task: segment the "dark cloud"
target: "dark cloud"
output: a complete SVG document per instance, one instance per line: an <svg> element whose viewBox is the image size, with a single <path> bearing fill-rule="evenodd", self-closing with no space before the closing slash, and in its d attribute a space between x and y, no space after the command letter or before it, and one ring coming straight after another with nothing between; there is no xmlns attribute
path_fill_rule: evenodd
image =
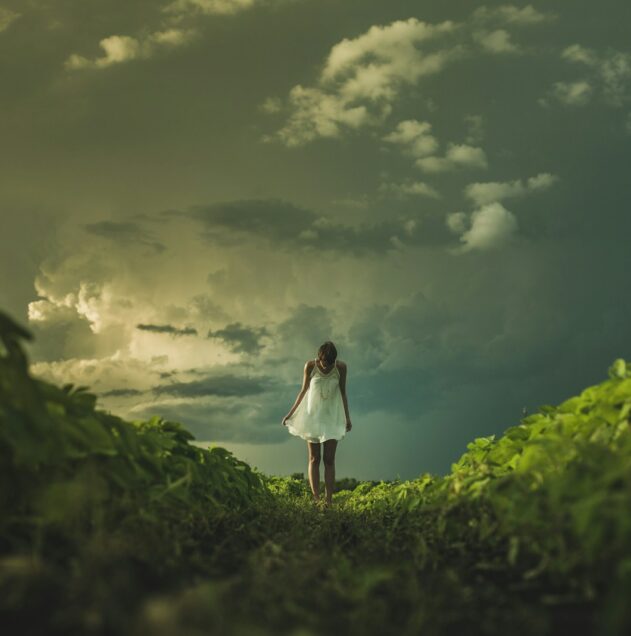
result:
<svg viewBox="0 0 631 636"><path fill-rule="evenodd" d="M137 329L147 331L158 333L164 333L176 336L189 335L197 335L197 330L189 327L181 329L179 329L171 325L164 325L142 324L143 323L135 325Z"/></svg>
<svg viewBox="0 0 631 636"><path fill-rule="evenodd" d="M127 388L119 388L115 389L112 389L105 392L101 393L101 397L129 397L141 395L144 392L137 389Z"/></svg>
<svg viewBox="0 0 631 636"><path fill-rule="evenodd" d="M270 386L270 381L265 378L250 378L227 374L209 376L201 380L189 382L176 382L169 384L158 385L151 390L157 395L166 394L181 397L219 396L224 397L253 395L263 393Z"/></svg>
<svg viewBox="0 0 631 636"><path fill-rule="evenodd" d="M265 350L265 363L285 372L294 377L298 388L302 380L303 364L307 358L315 358L318 348L324 341L331 340L335 342L341 359L344 348L339 338L342 334L341 329L334 328L332 311L322 305L308 305L303 302L290 310L289 317L275 325L273 329L273 338Z"/></svg>
<svg viewBox="0 0 631 636"><path fill-rule="evenodd" d="M395 218L353 225L343 223L330 215L320 215L282 200L271 199L267 200L244 200L194 207L183 213L167 212L172 216L187 216L200 222L203 228L203 237L210 242L238 246L245 237L265 239L279 248L286 249L310 247L314 249L353 253L358 256L386 252L405 245L416 246L444 245L454 243L454 238L446 226L442 215L422 210L399 215Z"/></svg>
<svg viewBox="0 0 631 636"><path fill-rule="evenodd" d="M264 346L260 342L262 337L270 335L266 328L253 328L242 325L241 322L229 323L226 327L214 331L209 330L207 337L221 340L232 351L236 353L258 354Z"/></svg>
<svg viewBox="0 0 631 636"><path fill-rule="evenodd" d="M166 246L158 241L148 232L142 229L138 224L131 222L117 222L108 220L83 225L84 230L90 234L111 240L121 245L144 245L150 247L159 253L165 250Z"/></svg>

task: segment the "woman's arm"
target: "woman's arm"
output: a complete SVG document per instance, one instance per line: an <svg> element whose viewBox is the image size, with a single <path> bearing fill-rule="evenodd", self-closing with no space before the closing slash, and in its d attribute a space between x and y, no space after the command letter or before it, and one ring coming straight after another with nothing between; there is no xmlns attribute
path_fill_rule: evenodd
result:
<svg viewBox="0 0 631 636"><path fill-rule="evenodd" d="M339 361L338 366L340 372L340 376L339 385L343 403L345 412L346 420L346 430L349 431L352 426L350 418L349 410L346 391L347 367L346 363Z"/></svg>
<svg viewBox="0 0 631 636"><path fill-rule="evenodd" d="M282 422L284 426L287 419L291 417L295 411L302 400L308 389L310 383L310 379L312 366L310 365L314 362L310 360L305 363L303 375L303 380L302 387L293 405L287 415L283 418Z"/></svg>

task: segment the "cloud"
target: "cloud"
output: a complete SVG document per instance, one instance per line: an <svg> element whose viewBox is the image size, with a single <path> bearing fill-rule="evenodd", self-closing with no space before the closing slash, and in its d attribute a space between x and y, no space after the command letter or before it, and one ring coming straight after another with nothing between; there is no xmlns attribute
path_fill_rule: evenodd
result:
<svg viewBox="0 0 631 636"><path fill-rule="evenodd" d="M100 57L90 59L75 53L69 56L65 63L65 68L69 70L94 69L101 69L137 59L148 59L161 49L173 49L189 43L196 37L196 31L192 29L184 30L171 28L163 31L156 31L145 36L138 38L125 35L112 35L100 40L99 46L105 53Z"/></svg>
<svg viewBox="0 0 631 636"><path fill-rule="evenodd" d="M444 157L430 156L417 159L415 163L417 167L426 172L431 173L437 173L444 172L460 168L487 168L488 166L486 155L483 149L465 144L456 144L449 141Z"/></svg>
<svg viewBox="0 0 631 636"><path fill-rule="evenodd" d="M472 17L473 21L478 22L499 22L519 26L532 25L552 21L558 17L556 14L539 12L530 4L520 8L514 5L504 5L490 8L486 6L479 7L473 12Z"/></svg>
<svg viewBox="0 0 631 636"><path fill-rule="evenodd" d="M389 143L401 146L406 154L415 158L424 157L433 154L438 148L438 142L431 132L432 125L425 121L421 122L416 120L406 120L398 123L394 131L384 136L383 140Z"/></svg>
<svg viewBox="0 0 631 636"><path fill-rule="evenodd" d="M168 384L162 384L152 388L153 393L159 395L165 394L180 397L201 397L210 395L223 397L256 395L266 391L271 383L271 379L263 378L251 378L228 374L214 374L199 380L187 382L175 382Z"/></svg>
<svg viewBox="0 0 631 636"><path fill-rule="evenodd" d="M102 397L134 397L149 391L159 377L159 372L164 360L143 360L136 358L122 356L120 351L110 355L92 357L86 356L84 351L84 357L76 357L46 361L36 361L31 363L30 368L32 373L41 378L58 385L69 383L88 386L90 391L98 394ZM127 385L121 389L121 384Z"/></svg>
<svg viewBox="0 0 631 636"><path fill-rule="evenodd" d="M383 141L400 146L405 154L415 159L415 165L427 173L435 173L444 172L461 167L487 167L487 161L485 153L481 148L463 144L448 143L446 152L444 157L432 156L438 148L439 144L435 137L431 134L431 123L424 121L406 120L398 123L394 130L383 137Z"/></svg>
<svg viewBox="0 0 631 636"><path fill-rule="evenodd" d="M291 89L284 104L276 97L267 99L262 108L273 115L283 110L288 113L285 124L272 135L265 135L262 139L267 142L277 140L290 147L303 145L319 138L337 138L348 132L371 126L380 126L391 113L394 105L404 88L417 85L422 79L441 72L452 63L470 56L474 51L467 45L451 41L454 37L470 28L473 41L485 50L495 54L520 52L520 48L512 42L510 33L504 28L486 28L489 24L521 26L537 24L555 19L557 15L538 12L530 5L520 8L509 4L491 9L482 6L474 12L469 23L460 23L449 20L432 24L413 18L398 20L386 25L374 25L355 38L345 38L332 47L314 84L310 86L296 85ZM454 165L449 162L436 160L428 163L438 171Z"/></svg>
<svg viewBox="0 0 631 636"><path fill-rule="evenodd" d="M201 207L197 206L182 214L202 223L204 230L202 236L205 240L218 245L242 247L243 238L264 239L285 250L311 248L318 251L330 251L349 252L359 256L398 250L406 246L436 245L444 243L449 237L442 222L435 216L425 211L379 221L352 225L339 223L334 217L321 215L280 200L244 200Z"/></svg>
<svg viewBox="0 0 631 636"><path fill-rule="evenodd" d="M447 225L451 231L458 234L462 234L466 231L467 227L467 216L465 212L459 211L457 212L449 213L446 218Z"/></svg>
<svg viewBox="0 0 631 636"><path fill-rule="evenodd" d="M555 82L550 90L550 96L554 99L564 104L572 106L578 106L585 105L591 97L593 90L592 86L586 80L580 80L573 82L562 82L564 81Z"/></svg>
<svg viewBox="0 0 631 636"><path fill-rule="evenodd" d="M410 181L412 182L396 183L391 183L385 182L380 185L379 190L383 193L391 193L400 198L405 198L413 196L422 196L436 199L441 198L441 194L436 189L424 182L416 181Z"/></svg>
<svg viewBox="0 0 631 636"><path fill-rule="evenodd" d="M286 105L289 115L285 125L273 135L265 137L266 142L276 139L288 146L299 146L321 137L339 137L343 132L381 123L391 111L392 105L404 87L415 85L424 77L439 73L451 62L465 56L465 47L457 44L438 50L424 51L423 47L457 32L460 26L450 20L434 25L410 17L384 26L375 25L356 38L345 38L332 47L314 86L308 87L297 85L290 90Z"/></svg>
<svg viewBox="0 0 631 636"><path fill-rule="evenodd" d="M191 335L197 335L197 330L189 327L180 329L177 328L172 325L165 325L143 324L136 324L136 329L158 333L163 333L176 336Z"/></svg>
<svg viewBox="0 0 631 636"><path fill-rule="evenodd" d="M243 11L252 7L256 4L261 4L266 0L175 0L161 9L166 13L179 15L183 14L230 15Z"/></svg>
<svg viewBox="0 0 631 636"><path fill-rule="evenodd" d="M262 337L269 335L269 332L264 328L254 328L245 326L238 322L234 322L221 329L208 332L207 337L221 340L232 351L236 353L258 354L264 346L260 342Z"/></svg>
<svg viewBox="0 0 631 636"><path fill-rule="evenodd" d="M0 7L0 33L6 30L15 20L19 18L21 14L6 8Z"/></svg>
<svg viewBox="0 0 631 636"><path fill-rule="evenodd" d="M612 107L622 107L631 100L631 53L608 48L604 53L583 46L579 44L573 44L561 50L561 58L573 64L581 65L588 70L588 76L571 82L563 81L554 82L547 96L539 99L539 103L543 106L548 106L550 99L555 100L567 105L581 105L586 104L597 90L601 93L604 101Z"/></svg>
<svg viewBox="0 0 631 636"><path fill-rule="evenodd" d="M561 58L569 61L583 63L589 66L597 66L599 62L598 57L594 51L578 44L574 44L565 48L561 53Z"/></svg>
<svg viewBox="0 0 631 636"><path fill-rule="evenodd" d="M472 213L470 227L461 235L460 240L464 244L459 251L484 250L495 249L504 246L509 243L518 228L517 220L514 215L498 202L494 202L483 206Z"/></svg>
<svg viewBox="0 0 631 636"><path fill-rule="evenodd" d="M500 201L506 198L524 196L529 193L547 189L558 181L558 177L549 173L540 173L535 176L528 178L524 183L521 179L505 182L477 182L466 185L464 192L466 197L474 201L475 205L484 205L496 201Z"/></svg>
<svg viewBox="0 0 631 636"><path fill-rule="evenodd" d="M157 252L162 252L166 249L165 245L154 239L152 235L133 222L100 221L95 223L85 224L82 226L86 232L98 236L126 245L133 244L140 244L149 246Z"/></svg>
<svg viewBox="0 0 631 636"><path fill-rule="evenodd" d="M129 388L116 388L104 392L99 395L102 397L135 397L143 394L144 392L137 389Z"/></svg>
<svg viewBox="0 0 631 636"><path fill-rule="evenodd" d="M474 202L477 207L469 216L461 211L448 214L445 220L447 226L451 232L459 234L462 245L450 252L457 254L473 250L485 250L499 248L509 244L518 230L518 224L515 215L504 207L500 202L508 198L522 197L532 193L546 190L558 181L558 177L550 173L540 173L525 180L518 179L505 182L477 182L466 185L464 192L465 196Z"/></svg>
<svg viewBox="0 0 631 636"><path fill-rule="evenodd" d="M520 51L520 48L512 42L510 34L505 29L498 29L493 31L477 31L473 33L473 39L482 46L482 48L491 53L515 53Z"/></svg>

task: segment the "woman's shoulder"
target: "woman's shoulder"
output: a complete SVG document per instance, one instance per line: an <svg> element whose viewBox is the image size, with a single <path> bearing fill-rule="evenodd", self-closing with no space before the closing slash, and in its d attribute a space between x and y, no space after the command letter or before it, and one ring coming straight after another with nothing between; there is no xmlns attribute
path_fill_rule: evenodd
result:
<svg viewBox="0 0 631 636"><path fill-rule="evenodd" d="M347 365L346 362L343 361L338 359L336 362L337 366L343 369L347 369Z"/></svg>

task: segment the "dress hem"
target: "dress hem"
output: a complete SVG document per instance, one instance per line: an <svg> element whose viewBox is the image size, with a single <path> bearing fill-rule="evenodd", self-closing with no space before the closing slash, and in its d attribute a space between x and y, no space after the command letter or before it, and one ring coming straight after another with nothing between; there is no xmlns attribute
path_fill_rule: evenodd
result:
<svg viewBox="0 0 631 636"><path fill-rule="evenodd" d="M286 424L288 432L294 436L299 437L306 441L313 443L320 443L334 439L338 441L342 440L346 435L347 430L340 436L327 437L323 435L318 437L316 436L308 436L303 433L299 432L289 424Z"/></svg>

